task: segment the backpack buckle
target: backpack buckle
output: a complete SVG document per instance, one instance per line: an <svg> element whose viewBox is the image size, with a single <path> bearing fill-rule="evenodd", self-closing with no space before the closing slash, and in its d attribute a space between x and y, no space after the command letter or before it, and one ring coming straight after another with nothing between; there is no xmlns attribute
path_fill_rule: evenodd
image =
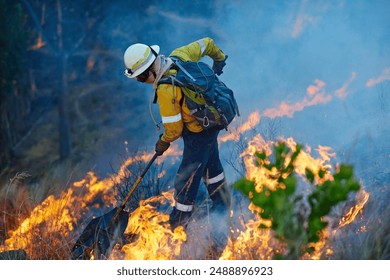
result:
<svg viewBox="0 0 390 280"><path fill-rule="evenodd" d="M209 122L209 118L206 116L204 116L203 119L203 125L202 123L203 127L207 128L208 127L210 123Z"/></svg>

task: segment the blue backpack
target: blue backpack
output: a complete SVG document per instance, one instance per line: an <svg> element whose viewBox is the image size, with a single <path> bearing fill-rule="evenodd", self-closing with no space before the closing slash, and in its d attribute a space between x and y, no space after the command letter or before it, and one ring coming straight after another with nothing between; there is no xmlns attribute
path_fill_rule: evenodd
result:
<svg viewBox="0 0 390 280"><path fill-rule="evenodd" d="M240 116L237 103L235 99L233 91L220 81L210 66L206 63L202 62L182 61L175 57L170 57L174 62L171 67L178 72L174 75L169 75L162 78L157 84L172 84L180 87L186 99L186 104L190 110L190 114L195 117L201 126L205 129L216 128L220 130L226 129L231 122L236 116Z"/></svg>

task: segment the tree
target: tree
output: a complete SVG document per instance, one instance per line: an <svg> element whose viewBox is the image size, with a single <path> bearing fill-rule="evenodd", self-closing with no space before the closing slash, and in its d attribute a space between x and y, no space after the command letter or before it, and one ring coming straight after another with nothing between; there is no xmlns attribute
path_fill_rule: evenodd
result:
<svg viewBox="0 0 390 280"><path fill-rule="evenodd" d="M3 170L12 157L13 151L13 146L17 143L21 136L22 132L25 128L22 123L21 119L24 111L21 107L21 103L25 98L25 89L23 81L26 75L24 67L24 59L26 52L29 35L24 26L25 20L25 15L20 4L12 1L4 0L0 0L0 25L1 29L0 34L0 110L1 114L0 119L0 129L2 132L0 136L0 170ZM16 120L16 124L11 122Z"/></svg>
<svg viewBox="0 0 390 280"><path fill-rule="evenodd" d="M41 47L46 49L48 55L54 58L55 64L48 66L54 68L51 72L51 78L56 81L54 88L54 94L57 100L58 118L59 144L59 154L61 159L66 159L72 154L72 139L71 135L69 110L70 106L68 101L69 93L69 58L72 57L83 42L87 34L88 30L91 26L87 24L89 18L84 16L89 11L81 6L89 4L77 2L64 4L61 0L42 2L42 1L30 3L30 0L23 0L24 5L29 14L31 19L34 24L37 36L42 42ZM45 20L39 21L36 10L37 8L41 10L40 18ZM74 13L82 13L77 15Z"/></svg>

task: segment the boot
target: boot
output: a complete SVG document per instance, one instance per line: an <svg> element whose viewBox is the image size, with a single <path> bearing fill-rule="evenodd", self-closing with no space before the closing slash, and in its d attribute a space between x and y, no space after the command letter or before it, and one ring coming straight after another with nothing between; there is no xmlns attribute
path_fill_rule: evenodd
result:
<svg viewBox="0 0 390 280"><path fill-rule="evenodd" d="M192 212L185 212L178 210L174 207L170 215L169 221L171 228L172 231L177 227L181 225L185 228L183 229L185 229L190 220Z"/></svg>

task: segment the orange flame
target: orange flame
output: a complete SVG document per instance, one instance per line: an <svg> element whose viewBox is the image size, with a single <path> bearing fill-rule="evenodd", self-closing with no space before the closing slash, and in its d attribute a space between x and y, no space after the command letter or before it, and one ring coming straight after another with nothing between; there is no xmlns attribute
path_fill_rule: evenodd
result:
<svg viewBox="0 0 390 280"><path fill-rule="evenodd" d="M129 171L127 167L136 162L144 161L145 162L151 160L152 154L145 153L128 159L121 165L116 175L100 180L92 171L87 173L86 177L79 181L73 183L71 187L64 192L58 198L52 195L48 197L32 211L30 216L20 223L19 227L10 233L10 236L0 248L0 252L8 250L23 248L31 259L37 259L42 258L42 251L46 252L43 258L48 259L58 259L59 255L50 255L53 254L60 254L59 251L46 253L53 250L50 248L44 248L46 245L55 248L64 248L60 258L64 258L65 250L69 250L69 245L65 245L72 242L70 234L74 231L74 227L83 215L88 214L88 208L99 196L106 206L114 205L116 202L114 190L115 184L119 184L126 176L130 176ZM130 220L138 223L142 220L147 220L154 215L154 223L149 224L149 228L154 228L158 222L164 222L165 217L152 210L148 203L164 199L169 202L169 195L165 194L160 197L153 198L149 201L143 202L137 210ZM176 144L171 147L161 158L164 159L171 155L173 163L180 152ZM173 244L182 242L185 238L183 231L177 231L175 234L171 233L170 242ZM94 203L93 206L99 208L98 204ZM148 216L144 213L149 213L149 218L144 218ZM157 216L161 220L155 220ZM34 240L38 237L40 241Z"/></svg>
<svg viewBox="0 0 390 280"><path fill-rule="evenodd" d="M329 102L333 99L333 95L326 92L325 87L326 83L318 79L316 79L313 84L308 86L306 90L306 95L303 99L293 103L282 101L279 106L272 108L264 109L263 116L273 118L286 116L292 118L295 113L303 110L307 107L314 106L320 104L325 104ZM349 93L348 88L353 81L356 77L356 73L353 72L348 80L338 89L337 89L332 93L341 99L345 98ZM368 87L378 81L382 81L387 78L385 74L384 76L375 80L371 80L367 84Z"/></svg>
<svg viewBox="0 0 390 280"><path fill-rule="evenodd" d="M367 88L368 87L372 87L387 80L390 80L390 67L385 69L384 69L379 77L369 79L366 83Z"/></svg>
<svg viewBox="0 0 390 280"><path fill-rule="evenodd" d="M342 217L339 223L338 228L339 229L353 222L358 214L361 213L370 196L364 189L363 189L358 192L357 196L357 204L351 207L347 213Z"/></svg>
<svg viewBox="0 0 390 280"><path fill-rule="evenodd" d="M89 172L84 179L76 182L58 197L50 196L33 210L30 217L21 222L19 228L12 232L10 236L0 248L1 251L23 248L32 259L52 259L67 258L72 242L75 227L82 216L89 212L88 207L100 196L107 206L116 204L114 189L115 184L119 184L126 176L130 176L128 166L138 161L148 162L153 154L144 153L128 159L123 163L116 175L100 180L93 172ZM174 259L178 257L182 246L187 240L187 235L181 226L172 232L168 225L168 215L157 209L156 205L163 205L172 206L174 201L172 190L140 202L138 208L130 215L125 235L136 237L127 244L116 246L109 259ZM220 259L272 259L275 253L284 251L283 245L276 241L269 229L259 228L260 224L266 224L270 225L270 221L262 220L254 214L255 206L250 203L248 211L251 218L240 217L237 222L232 221L232 225L239 224L230 229L231 233ZM254 153L264 150L269 156L272 152L273 141L265 141L260 135L256 135L248 143L248 147L242 154L246 169L246 177L255 182L258 192L264 184L272 189L276 188L277 183L270 175L274 170L268 171L263 168L259 168L253 158ZM329 170L329 160L335 156L330 147L318 146L319 159L310 156L311 148L307 147L301 152L296 161L296 171L303 176L306 168L310 168L315 175L320 170ZM345 226L353 221L358 213L361 212L368 198L368 194L363 192L359 201L350 212L341 219L339 228ZM330 233L324 230L321 242L316 244L315 254L304 258L318 259L321 251L325 248L326 241ZM174 163L182 153L177 145L172 145L170 149L161 157L164 161L169 157ZM296 143L291 137L283 140L292 150L296 149ZM249 119L238 131L243 132L251 126ZM252 113L252 123L259 120L259 113ZM324 178L330 178L330 171ZM94 207L99 207L95 201ZM232 211L231 220L234 217Z"/></svg>
<svg viewBox="0 0 390 280"><path fill-rule="evenodd" d="M231 129L228 134L223 135L218 139L219 143L227 142L228 141L232 141L230 140L237 142L242 134L246 132L247 131L252 130L260 121L260 116L259 112L255 111L256 112L251 113L248 118L246 122L239 126L235 129Z"/></svg>
<svg viewBox="0 0 390 280"><path fill-rule="evenodd" d="M41 48L46 45L44 41L42 39L42 34L38 34L40 35L38 36L36 44L35 44L32 46L31 47L32 50L36 50Z"/></svg>
<svg viewBox="0 0 390 280"><path fill-rule="evenodd" d="M132 214L125 232L125 234L136 235L137 239L133 242L125 245L118 251L114 252L112 258L130 259L147 260L165 260L174 259L180 252L181 245L186 241L186 235L182 227L176 228L174 232L172 232L167 222L169 218L169 214L164 214L157 211L155 206L151 205L158 202L165 205L168 202L173 202L173 196L172 192L166 192L159 196L152 197L145 201L141 201L139 206Z"/></svg>
<svg viewBox="0 0 390 280"><path fill-rule="evenodd" d="M281 253L285 248L272 237L270 229L258 228L262 224L270 226L271 221L261 219L258 215L256 218L249 221L243 225L244 229L243 231L231 229L232 234L238 234L238 236L230 238L221 259L258 259L271 259L275 253ZM256 191L261 192L262 186L266 186L273 191L279 183L271 176L275 170L270 171L265 168L260 168L253 159L254 152L265 151L268 156L272 153L271 148L274 143L271 141L265 141L260 135L256 135L248 144L247 148L241 155L244 159L247 172L246 177L254 182ZM320 183L324 180L329 180L333 179L331 175L329 162L331 157L335 157L335 153L331 151L331 147L319 146L317 150L319 154L320 158L315 158L310 155L311 148L306 146L306 150L302 150L295 162L295 170L299 176L304 177L306 168L310 169L316 176L316 183ZM325 251L325 254L332 254L332 249L326 247L326 242L330 235L329 229L324 229L320 235L320 241L315 244L311 244L314 248L314 252L310 255L306 254L302 259L320 259L321 253ZM363 195L361 201L350 211L351 213L344 216L340 222L344 225L353 221L357 214L363 207L368 198L368 195ZM291 138L283 140L292 151L296 150L296 142ZM326 174L322 179L318 177L319 170L323 170ZM256 207L251 203L248 208L253 211ZM272 245L277 248L276 251L271 250Z"/></svg>
<svg viewBox="0 0 390 280"><path fill-rule="evenodd" d="M80 218L88 204L98 195L102 195L103 199L109 203L114 203L113 193L111 191L113 184L111 180L107 179L99 181L93 172L89 172L83 180L74 183L73 187L62 193L60 197L56 199L52 194L48 197L32 211L31 215L20 224L19 228L15 230L5 242L4 246L0 246L0 251L24 248L27 254L32 258L39 258L44 246L61 247L65 244L51 244L36 241L37 235L42 240L50 240L54 243L57 241L63 243L69 233L73 231L74 226ZM51 251L50 247L45 249Z"/></svg>
<svg viewBox="0 0 390 280"><path fill-rule="evenodd" d="M286 116L292 118L296 111L297 112L302 111L304 108L312 106L319 104L323 104L327 103L332 100L332 96L322 93L316 93L315 95L311 96L304 97L301 101L296 102L292 104L289 104L283 100L279 106L280 107L266 109L263 114L263 115L268 117L271 118Z"/></svg>
<svg viewBox="0 0 390 280"><path fill-rule="evenodd" d="M220 258L220 260L235 260L256 259L260 259L264 260L268 259L272 259L273 253L272 246L270 246L271 240L271 234L270 230L266 229L259 229L260 221L251 219L244 225L246 229L243 231L237 230L236 232L232 230L233 234L237 233L238 235L234 239L230 238L225 249Z"/></svg>

